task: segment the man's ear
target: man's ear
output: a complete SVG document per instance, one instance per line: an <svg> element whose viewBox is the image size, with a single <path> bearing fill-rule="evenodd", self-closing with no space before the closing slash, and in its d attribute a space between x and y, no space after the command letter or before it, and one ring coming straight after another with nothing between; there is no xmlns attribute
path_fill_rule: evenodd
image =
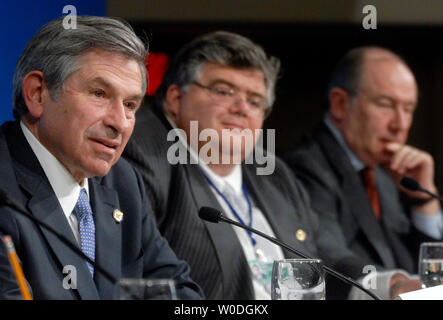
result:
<svg viewBox="0 0 443 320"><path fill-rule="evenodd" d="M24 99L27 106L30 114L32 117L37 119L40 118L43 112L43 103L45 92L48 90L43 78L43 73L40 71L30 71L24 78L22 82L22 90Z"/></svg>
<svg viewBox="0 0 443 320"><path fill-rule="evenodd" d="M329 102L330 114L333 119L334 120L340 123L345 119L351 106L350 96L348 92L338 87L334 87L330 90L329 97Z"/></svg>
<svg viewBox="0 0 443 320"><path fill-rule="evenodd" d="M165 111L172 120L176 123L177 123L179 116L179 110L181 102L182 94L180 89L177 85L173 84L168 87L166 94L164 103L164 107Z"/></svg>

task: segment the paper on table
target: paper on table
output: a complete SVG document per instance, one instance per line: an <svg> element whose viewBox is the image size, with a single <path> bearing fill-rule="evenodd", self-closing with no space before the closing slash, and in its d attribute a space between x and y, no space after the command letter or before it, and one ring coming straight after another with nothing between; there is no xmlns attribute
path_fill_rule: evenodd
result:
<svg viewBox="0 0 443 320"><path fill-rule="evenodd" d="M406 293L399 295L400 299L403 300L443 300L443 285L438 285L440 286L429 287L431 288L422 289Z"/></svg>

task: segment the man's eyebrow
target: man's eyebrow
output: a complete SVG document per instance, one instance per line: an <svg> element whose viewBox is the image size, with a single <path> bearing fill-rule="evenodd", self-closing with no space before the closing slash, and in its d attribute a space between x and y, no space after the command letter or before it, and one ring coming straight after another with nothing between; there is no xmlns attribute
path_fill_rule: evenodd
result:
<svg viewBox="0 0 443 320"><path fill-rule="evenodd" d="M108 81L102 77L99 76L88 80L86 83L88 84L92 84L97 83L109 88L113 88L113 85Z"/></svg>
<svg viewBox="0 0 443 320"><path fill-rule="evenodd" d="M144 96L143 94L138 94L128 97L129 100L135 100L139 101L143 100Z"/></svg>
<svg viewBox="0 0 443 320"><path fill-rule="evenodd" d="M98 76L89 80L86 82L88 85L95 84L97 84L96 83L104 86L109 89L115 89L115 87L107 80L102 77ZM138 94L135 94L129 97L128 99L141 100L144 98L144 94L142 93Z"/></svg>
<svg viewBox="0 0 443 320"><path fill-rule="evenodd" d="M379 95L379 96L375 98L378 99L385 99L389 100L393 102L397 102L398 100L396 98L386 95ZM417 101L415 100L414 101L410 101L406 103L409 105L417 105Z"/></svg>
<svg viewBox="0 0 443 320"><path fill-rule="evenodd" d="M236 90L239 90L239 88L235 85L228 81L223 79L215 79L209 83L209 85L222 84L224 84ZM254 91L247 90L246 92L251 95L261 97L259 98L267 99L262 94Z"/></svg>

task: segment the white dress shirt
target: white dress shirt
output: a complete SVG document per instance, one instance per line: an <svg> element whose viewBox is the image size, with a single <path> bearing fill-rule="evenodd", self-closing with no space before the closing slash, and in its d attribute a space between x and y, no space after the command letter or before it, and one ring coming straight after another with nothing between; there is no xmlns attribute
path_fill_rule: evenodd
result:
<svg viewBox="0 0 443 320"><path fill-rule="evenodd" d="M82 188L61 162L56 158L43 146L21 120L20 125L26 139L30 145L45 173L56 196L69 224L78 243L80 246L80 238L77 219L76 215L73 211L79 196L81 189L84 188L89 196L88 179L84 179L84 185Z"/></svg>
<svg viewBox="0 0 443 320"><path fill-rule="evenodd" d="M280 247L257 235L252 235L256 241L256 245L252 245L251 237L245 229L233 226L233 229L241 245L247 260L252 270L253 263L260 259L266 259L267 263L273 263L274 260L280 260L285 258ZM199 160L197 153L188 144L186 138L180 134L179 139L187 148L190 155L193 159L192 163L198 162L199 167L203 170L204 174L212 181L219 191L222 191L225 184L228 184L235 192L237 196L244 197L242 186L242 169L240 164L235 165L233 171L226 176L219 176L208 166ZM252 208L252 223L251 227L271 236L276 237L266 218L260 209L255 205L253 200L249 197ZM270 299L270 284L265 287L253 277L253 285L256 299L261 300ZM211 185L211 189L227 218L240 222L231 210L225 201ZM172 120L166 116L170 124L175 128L176 127ZM262 253L258 257L257 252ZM244 222L248 223L249 219Z"/></svg>

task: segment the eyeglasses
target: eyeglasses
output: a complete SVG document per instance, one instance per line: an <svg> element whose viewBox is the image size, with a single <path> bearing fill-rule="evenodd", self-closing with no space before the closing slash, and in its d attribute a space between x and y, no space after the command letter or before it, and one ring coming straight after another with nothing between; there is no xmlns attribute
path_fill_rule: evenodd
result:
<svg viewBox="0 0 443 320"><path fill-rule="evenodd" d="M191 83L197 86L208 91L213 98L215 103L221 106L226 107L233 105L239 98L239 90L225 83L219 83L212 86L207 86L203 85L196 81L194 81ZM268 106L265 98L259 95L248 95L246 101L249 111L253 115L257 116L259 115L263 116Z"/></svg>

